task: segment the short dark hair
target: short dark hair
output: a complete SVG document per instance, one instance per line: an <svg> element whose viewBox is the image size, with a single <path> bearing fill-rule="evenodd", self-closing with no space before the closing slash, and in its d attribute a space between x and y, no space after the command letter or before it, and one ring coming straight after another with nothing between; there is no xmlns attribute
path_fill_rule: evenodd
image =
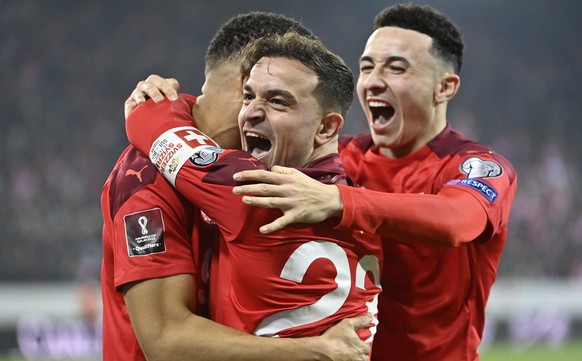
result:
<svg viewBox="0 0 582 361"><path fill-rule="evenodd" d="M248 76L252 67L263 57L281 57L299 61L316 73L318 81L314 91L314 95L324 111L339 112L343 117L347 114L352 103L354 84L353 74L342 58L329 50L325 46L318 38L306 37L292 31L285 34L268 36L252 42L243 51L242 73Z"/></svg>
<svg viewBox="0 0 582 361"><path fill-rule="evenodd" d="M255 11L233 17L221 26L211 41L208 47L205 58L205 64L206 70L211 69L222 63L232 61L237 61L243 48L250 42L256 39L273 34L283 34L290 30L292 30L307 37L316 37L310 30L297 21L279 14Z"/></svg>
<svg viewBox="0 0 582 361"><path fill-rule="evenodd" d="M451 65L456 73L459 74L462 66L464 44L458 27L446 16L428 5L406 4L398 4L386 8L379 13L375 18L374 23L374 29L390 26L413 30L430 36L433 40L431 52L434 56L439 58Z"/></svg>

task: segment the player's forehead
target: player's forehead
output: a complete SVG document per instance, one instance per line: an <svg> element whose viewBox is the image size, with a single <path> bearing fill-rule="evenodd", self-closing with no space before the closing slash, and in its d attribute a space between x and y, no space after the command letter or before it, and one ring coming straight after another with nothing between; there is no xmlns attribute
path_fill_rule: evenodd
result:
<svg viewBox="0 0 582 361"><path fill-rule="evenodd" d="M299 98L301 97L312 96L314 90L318 80L316 73L298 60L281 57L263 57L252 67L248 78L244 84L255 92L270 92L274 89L280 89L290 93Z"/></svg>
<svg viewBox="0 0 582 361"><path fill-rule="evenodd" d="M383 61L386 57L393 56L413 57L422 56L430 56L430 50L433 39L428 35L412 30L395 27L381 27L373 32L370 36L367 41L361 58L371 59L377 62Z"/></svg>

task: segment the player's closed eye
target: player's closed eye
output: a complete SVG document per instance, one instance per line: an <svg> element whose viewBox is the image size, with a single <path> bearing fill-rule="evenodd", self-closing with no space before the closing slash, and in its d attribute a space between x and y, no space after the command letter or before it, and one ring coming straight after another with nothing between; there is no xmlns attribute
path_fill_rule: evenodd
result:
<svg viewBox="0 0 582 361"><path fill-rule="evenodd" d="M243 104L247 105L256 97L252 94L248 93L244 92L246 93L243 93Z"/></svg>
<svg viewBox="0 0 582 361"><path fill-rule="evenodd" d="M374 67L371 65L361 65L360 68L360 72L365 74L370 73L373 71Z"/></svg>
<svg viewBox="0 0 582 361"><path fill-rule="evenodd" d="M399 74L403 73L407 70L403 67L399 66L391 65L389 68L392 73Z"/></svg>
<svg viewBox="0 0 582 361"><path fill-rule="evenodd" d="M277 98L272 98L271 100L270 98L270 103L277 108L280 108L285 107L288 105L287 102L281 99Z"/></svg>

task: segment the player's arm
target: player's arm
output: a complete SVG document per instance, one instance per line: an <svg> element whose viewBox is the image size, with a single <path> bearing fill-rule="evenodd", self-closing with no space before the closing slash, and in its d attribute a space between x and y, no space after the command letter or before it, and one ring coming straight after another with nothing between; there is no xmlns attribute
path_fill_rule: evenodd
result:
<svg viewBox="0 0 582 361"><path fill-rule="evenodd" d="M195 102L195 98L185 94L181 94L178 100L171 102L166 100L158 103L149 100L135 109L126 120L126 130L129 141L138 150L149 158L163 176L190 202L202 210L210 217L216 219L224 215L224 208L216 207L217 201L226 206L232 211L232 206L243 207L243 203L232 204L224 197L238 198L225 188L218 185L219 191L209 191L209 187L217 187L211 182L202 181L213 168L212 165L226 158L237 150L223 150L210 138L196 128L191 113L191 108ZM219 167L226 175L222 177L232 184L231 175L233 171L226 159L224 167ZM233 164L234 169L240 169L239 166L250 167L255 163L244 162L238 164Z"/></svg>
<svg viewBox="0 0 582 361"><path fill-rule="evenodd" d="M135 108L127 118L125 123L127 137L131 144L143 154L147 156L157 165L150 152L152 145L156 139L166 132L183 128L187 130L194 129L198 132L194 125L194 121L191 112L192 107L195 103L195 97L183 94L175 101L164 100L158 103L149 100ZM209 140L215 147L216 144Z"/></svg>
<svg viewBox="0 0 582 361"><path fill-rule="evenodd" d="M389 236L394 239L433 246L456 246L475 240L485 231L488 223L487 214L480 202L472 194L453 188L445 189L437 195L413 194L398 194L379 192L358 188L323 184L294 169L282 167L274 167L272 172L262 170L241 172L234 175L235 180L242 182L253 181L261 183L238 186L233 189L234 194L244 195L243 202L250 205L281 209L285 214L273 222L260 228L262 233L269 233L282 228L291 223L316 223L334 216L341 217L340 228L357 229L374 234Z"/></svg>
<svg viewBox="0 0 582 361"><path fill-rule="evenodd" d="M123 290L128 312L138 340L148 360L152 361L161 360L229 360L251 361L292 360L368 360L369 346L361 341L354 331L368 325L371 319L369 316L345 320L333 327L321 336L305 338L266 338L255 336L230 328L196 315L192 311L194 307L195 282L193 276L185 274L136 282L124 286Z"/></svg>
<svg viewBox="0 0 582 361"><path fill-rule="evenodd" d="M422 244L435 247L455 247L475 240L485 233L488 227L488 216L482 204L472 195L462 190L451 188L445 188L436 195L424 194L386 193L357 188L337 187L346 206L344 210L339 228L359 228L370 233L382 235L405 242Z"/></svg>

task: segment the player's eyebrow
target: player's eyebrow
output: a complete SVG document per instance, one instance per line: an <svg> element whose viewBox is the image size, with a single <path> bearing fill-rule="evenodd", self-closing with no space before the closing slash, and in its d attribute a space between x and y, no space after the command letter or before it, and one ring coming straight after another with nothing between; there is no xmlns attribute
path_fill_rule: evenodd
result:
<svg viewBox="0 0 582 361"><path fill-rule="evenodd" d="M297 98L290 92L284 89L276 88L272 89L267 90L265 95L266 99L268 99L279 96L284 98L285 100L291 104L296 104L297 102ZM249 84L244 84L243 86L243 90L253 93L254 93L253 89L252 88Z"/></svg>
<svg viewBox="0 0 582 361"><path fill-rule="evenodd" d="M267 91L267 97L270 98L279 96L284 98L289 102L293 104L297 103L297 99L296 98L292 93L288 91L283 89L275 88L276 89L271 89Z"/></svg>
<svg viewBox="0 0 582 361"><path fill-rule="evenodd" d="M409 64L409 62L405 57L399 56L389 56L384 60L384 64L388 64L393 62L400 61ZM368 55L364 55L360 57L360 62L368 62L375 63L374 59L370 56Z"/></svg>

